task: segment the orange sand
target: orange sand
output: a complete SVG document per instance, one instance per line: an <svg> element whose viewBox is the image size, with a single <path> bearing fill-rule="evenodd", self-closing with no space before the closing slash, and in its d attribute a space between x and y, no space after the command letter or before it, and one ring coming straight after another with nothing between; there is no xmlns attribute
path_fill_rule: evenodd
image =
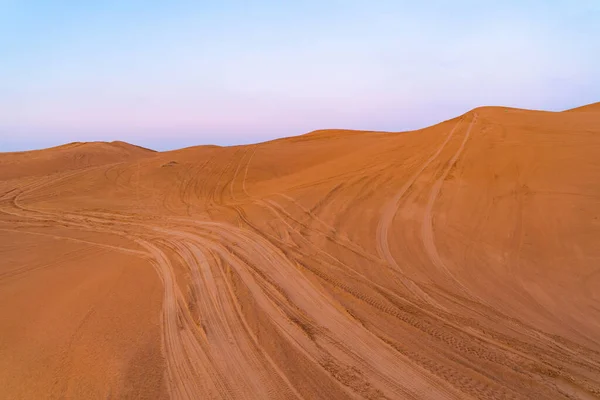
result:
<svg viewBox="0 0 600 400"><path fill-rule="evenodd" d="M39 151L0 154L0 398L346 399L562 399L600 398L600 103L561 113L485 107L423 130L399 133L325 131L253 145L231 147L203 146L159 153L123 143L78 143Z"/></svg>

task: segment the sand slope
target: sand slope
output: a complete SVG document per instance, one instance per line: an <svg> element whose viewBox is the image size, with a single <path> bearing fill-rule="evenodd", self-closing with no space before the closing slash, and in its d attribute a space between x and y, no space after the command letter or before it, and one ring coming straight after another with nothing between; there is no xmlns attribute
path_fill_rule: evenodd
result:
<svg viewBox="0 0 600 400"><path fill-rule="evenodd" d="M155 154L126 144L85 144L25 153L0 154L0 385L4 398L147 398L314 399L353 398L380 399L555 399L600 398L600 108L592 105L570 112L554 113L495 107L478 108L452 120L414 132L391 133L348 131L325 131L253 145L232 147L202 146Z"/></svg>

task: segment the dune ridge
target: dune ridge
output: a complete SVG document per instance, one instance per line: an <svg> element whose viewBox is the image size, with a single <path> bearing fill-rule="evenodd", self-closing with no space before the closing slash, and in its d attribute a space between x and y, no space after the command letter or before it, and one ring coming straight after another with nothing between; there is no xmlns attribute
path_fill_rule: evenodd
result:
<svg viewBox="0 0 600 400"><path fill-rule="evenodd" d="M484 106L428 128L407 132L327 130L245 146L200 146L159 153L122 142L77 143L39 151L0 154L0 336L0 385L6 398L343 399L600 399L600 140L600 109L598 103L562 113Z"/></svg>

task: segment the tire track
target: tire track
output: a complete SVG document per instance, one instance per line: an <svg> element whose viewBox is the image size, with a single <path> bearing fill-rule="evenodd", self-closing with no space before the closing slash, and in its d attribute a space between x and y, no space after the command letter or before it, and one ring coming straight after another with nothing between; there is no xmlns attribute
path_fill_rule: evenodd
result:
<svg viewBox="0 0 600 400"><path fill-rule="evenodd" d="M408 278L393 256L389 244L389 231L399 206L400 202L418 178L429 165L437 159L451 139L463 120L461 118L450 131L446 138L440 146L409 180L405 183L392 199L384 205L381 211L381 216L378 222L376 236L377 249L380 256L387 261L388 265L402 276L401 282L405 288L418 297L438 307L443 308L440 304L435 301L420 288L417 283Z"/></svg>
<svg viewBox="0 0 600 400"><path fill-rule="evenodd" d="M432 210L441 190L443 184L451 170L455 166L469 139L472 129L476 122L478 117L475 112L460 146L447 165L446 169L433 185L429 195L423 219L421 233L425 250L429 258L435 267L441 271L449 278L453 280L463 290L467 293L471 293L449 270L440 256L435 242L433 230L433 219ZM476 298L485 304L481 298Z"/></svg>

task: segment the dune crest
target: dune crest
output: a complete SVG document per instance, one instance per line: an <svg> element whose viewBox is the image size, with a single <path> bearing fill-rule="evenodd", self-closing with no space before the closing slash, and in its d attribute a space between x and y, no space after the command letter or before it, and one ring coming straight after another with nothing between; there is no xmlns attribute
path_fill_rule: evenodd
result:
<svg viewBox="0 0 600 400"><path fill-rule="evenodd" d="M566 112L596 112L596 113L600 112L600 101L596 103L590 104L585 106L574 108L575 109L566 110Z"/></svg>
<svg viewBox="0 0 600 400"><path fill-rule="evenodd" d="M158 153L122 142L77 143L39 151L0 154L0 385L6 398L343 399L591 399L600 397L600 156L600 112L597 104L557 113L486 106L428 128L406 133L328 130L246 146L201 146Z"/></svg>

